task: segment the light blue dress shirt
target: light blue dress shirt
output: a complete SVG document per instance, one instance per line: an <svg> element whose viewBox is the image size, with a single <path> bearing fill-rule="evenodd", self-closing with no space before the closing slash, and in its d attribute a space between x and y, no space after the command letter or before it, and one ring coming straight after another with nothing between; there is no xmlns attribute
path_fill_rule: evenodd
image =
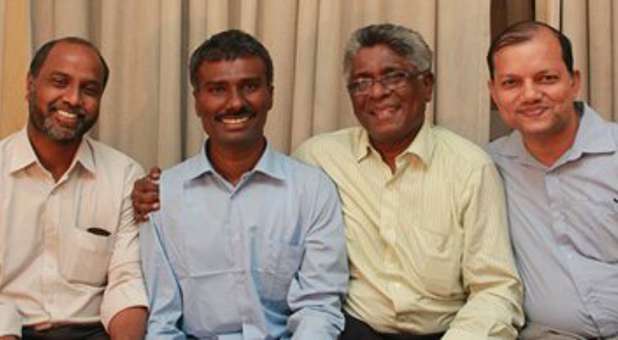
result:
<svg viewBox="0 0 618 340"><path fill-rule="evenodd" d="M518 266L524 285L525 295L524 308L528 320L553 328L577 334L587 338L612 336L618 334L618 124L606 122L589 107L578 103L579 107L583 112L574 144L552 167L543 166L530 155L524 147L520 133L515 132L490 144L490 151L504 179L510 224L511 237Z"/></svg>
<svg viewBox="0 0 618 340"><path fill-rule="evenodd" d="M141 227L140 242L144 271L151 308L146 339L204 339L231 340L278 339L335 340L343 328L344 320L341 310L341 301L347 290L348 272L341 208L335 187L322 171L278 153L268 146L255 168L244 174L237 185L233 186L215 171L206 156L205 148L196 156L162 173L160 185L161 210L151 215L150 226Z"/></svg>

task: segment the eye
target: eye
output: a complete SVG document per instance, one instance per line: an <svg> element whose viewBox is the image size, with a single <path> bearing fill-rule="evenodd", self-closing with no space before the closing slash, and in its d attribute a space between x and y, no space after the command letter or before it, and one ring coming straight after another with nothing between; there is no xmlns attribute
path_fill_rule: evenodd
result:
<svg viewBox="0 0 618 340"><path fill-rule="evenodd" d="M249 82L243 83L241 89L243 93L247 94L252 93L256 91L260 88L260 83L256 81L253 81Z"/></svg>
<svg viewBox="0 0 618 340"><path fill-rule="evenodd" d="M404 81L408 78L408 73L407 73L403 71L393 71L386 74L382 77L382 83L386 85L395 85L400 83Z"/></svg>
<svg viewBox="0 0 618 340"><path fill-rule="evenodd" d="M93 97L97 97L99 96L101 91L100 90L98 86L88 86L84 88L83 92L87 95Z"/></svg>
<svg viewBox="0 0 618 340"><path fill-rule="evenodd" d="M206 86L206 91L210 94L216 96L221 96L226 94L227 90L225 86L221 84L212 84Z"/></svg>
<svg viewBox="0 0 618 340"><path fill-rule="evenodd" d="M358 78L348 84L348 90L352 93L362 93L366 91L370 88L374 81L370 78Z"/></svg>
<svg viewBox="0 0 618 340"><path fill-rule="evenodd" d="M68 80L64 77L52 77L51 80L52 85L55 87L62 88L68 85Z"/></svg>
<svg viewBox="0 0 618 340"><path fill-rule="evenodd" d="M558 75L550 74L545 74L540 77L539 80L542 84L552 84L556 82L560 79Z"/></svg>
<svg viewBox="0 0 618 340"><path fill-rule="evenodd" d="M517 80L510 78L506 78L500 81L500 85L505 88L510 88L514 87L518 84Z"/></svg>

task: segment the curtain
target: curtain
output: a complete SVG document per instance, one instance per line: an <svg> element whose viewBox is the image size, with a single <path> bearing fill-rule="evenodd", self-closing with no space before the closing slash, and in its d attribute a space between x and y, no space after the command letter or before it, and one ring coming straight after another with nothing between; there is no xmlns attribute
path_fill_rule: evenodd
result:
<svg viewBox="0 0 618 340"><path fill-rule="evenodd" d="M571 40L573 44L575 63L575 67L581 71L582 79L581 99L587 101L602 115L609 120L618 121L618 3L611 0L585 0L575 1L553 0L537 0L536 8L537 12L537 18L563 31Z"/></svg>
<svg viewBox="0 0 618 340"><path fill-rule="evenodd" d="M25 102L26 76L28 64L30 58L29 17L29 3L26 1L0 0L0 138L23 127L27 116L27 110Z"/></svg>
<svg viewBox="0 0 618 340"><path fill-rule="evenodd" d="M30 0L32 48L36 48L49 39L70 35L87 38L99 46L111 69L111 77L104 95L99 121L93 133L95 137L130 155L147 167L156 164L167 167L189 157L199 149L204 137L200 122L196 116L187 72L187 61L191 52L206 38L224 29L239 28L258 37L270 51L275 63L275 102L266 126L267 137L276 148L287 153L312 135L357 124L345 89L342 68L343 47L350 33L357 28L371 23L394 22L410 27L420 32L434 51L434 69L437 80L432 104L428 109L429 118L480 144L488 142L490 127L489 98L486 87L487 73L484 58L489 42L490 0L450 1L446 0L164 0ZM1 0L8 3L21 1ZM0 20L10 18L5 14Z"/></svg>

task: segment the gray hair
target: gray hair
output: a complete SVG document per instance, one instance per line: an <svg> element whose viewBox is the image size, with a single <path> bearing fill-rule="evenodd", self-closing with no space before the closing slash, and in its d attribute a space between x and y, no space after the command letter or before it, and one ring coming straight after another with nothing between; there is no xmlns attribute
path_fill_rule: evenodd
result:
<svg viewBox="0 0 618 340"><path fill-rule="evenodd" d="M432 64L432 51L419 33L403 26L390 24L379 24L366 26L355 31L351 36L345 48L344 63L344 74L349 75L352 60L360 48L371 47L382 44L387 46L399 55L405 58L416 67L419 72L430 71Z"/></svg>

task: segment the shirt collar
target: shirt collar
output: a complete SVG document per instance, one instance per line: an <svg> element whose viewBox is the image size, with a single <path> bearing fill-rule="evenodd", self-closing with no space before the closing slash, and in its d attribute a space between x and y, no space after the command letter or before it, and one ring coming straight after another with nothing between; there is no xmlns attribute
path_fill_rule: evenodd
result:
<svg viewBox="0 0 618 340"><path fill-rule="evenodd" d="M417 156L427 167L431 162L434 147L434 143L432 129L433 124L428 120L425 120L421 128L409 146L404 150L400 156L403 155L408 154ZM367 131L363 128L358 137L355 150L354 150L357 161L360 162L372 152L377 152L373 146L371 145Z"/></svg>
<svg viewBox="0 0 618 340"><path fill-rule="evenodd" d="M282 162L278 161L278 157L283 157L274 150L273 150L268 140L265 149L256 165L249 173L258 172L279 180L284 180L285 176L284 169L282 169ZM206 149L208 141L205 141L203 144L199 154L188 161L192 163L188 166L187 180L191 180L206 174L212 174L217 173L208 157Z"/></svg>
<svg viewBox="0 0 618 340"><path fill-rule="evenodd" d="M10 174L22 170L35 163L41 165L27 135L27 128L24 128L17 133L15 144L15 155L9 168ZM86 170L93 174L96 172L94 157L91 144L92 142L86 135L82 140L75 155L74 159L68 171L71 171L75 164L79 164Z"/></svg>
<svg viewBox="0 0 618 340"><path fill-rule="evenodd" d="M612 133L610 128L607 124L596 111L586 104L582 102L576 102L577 106L580 112L582 112L577 134L572 149L572 156L579 156L584 153L594 154L599 153L615 152L618 149L616 143L612 137Z"/></svg>
<svg viewBox="0 0 618 340"><path fill-rule="evenodd" d="M576 102L577 111L580 112L580 120L578 129L574 143L569 150L570 158L577 158L584 153L597 153L614 152L617 150L617 146L611 135L611 130L599 115L589 106L582 102ZM513 131L507 138L503 148L498 152L504 156L518 158L523 160L531 158L523 143L522 137L519 131Z"/></svg>

